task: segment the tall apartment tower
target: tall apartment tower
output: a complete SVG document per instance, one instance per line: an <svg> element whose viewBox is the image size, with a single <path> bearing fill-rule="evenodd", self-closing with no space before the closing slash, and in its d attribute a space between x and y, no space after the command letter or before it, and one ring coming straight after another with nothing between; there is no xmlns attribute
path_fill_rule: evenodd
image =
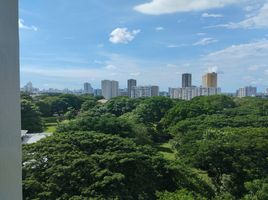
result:
<svg viewBox="0 0 268 200"><path fill-rule="evenodd" d="M205 88L215 88L219 87L217 85L217 73L213 72L214 73L209 73L205 74L202 78L202 86Z"/></svg>
<svg viewBox="0 0 268 200"><path fill-rule="evenodd" d="M102 80L101 84L102 90L102 94L104 97L104 98L109 100L110 99L114 97L118 97L119 85L118 81L111 80L113 81L107 80Z"/></svg>
<svg viewBox="0 0 268 200"><path fill-rule="evenodd" d="M84 82L84 93L86 93L93 94L94 92L94 91L90 83L86 82L85 84Z"/></svg>
<svg viewBox="0 0 268 200"><path fill-rule="evenodd" d="M182 88L189 87L193 86L192 85L192 75L188 73L184 73L183 75L182 73Z"/></svg>
<svg viewBox="0 0 268 200"><path fill-rule="evenodd" d="M134 79L129 79L127 82L127 84L128 96L131 97L131 91L133 87L137 86L137 81Z"/></svg>

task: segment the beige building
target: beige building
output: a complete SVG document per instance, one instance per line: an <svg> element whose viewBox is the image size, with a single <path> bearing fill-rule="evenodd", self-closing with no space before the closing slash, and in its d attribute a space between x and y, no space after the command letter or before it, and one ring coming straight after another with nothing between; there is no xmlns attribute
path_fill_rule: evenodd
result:
<svg viewBox="0 0 268 200"><path fill-rule="evenodd" d="M202 87L207 88L217 88L218 84L217 86L217 73L213 72L214 73L209 73L205 74L202 78Z"/></svg>

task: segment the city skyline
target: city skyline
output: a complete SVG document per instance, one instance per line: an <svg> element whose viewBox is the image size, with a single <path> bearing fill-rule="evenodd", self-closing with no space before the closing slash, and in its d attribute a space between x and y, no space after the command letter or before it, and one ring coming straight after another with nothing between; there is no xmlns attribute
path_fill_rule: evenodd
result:
<svg viewBox="0 0 268 200"><path fill-rule="evenodd" d="M55 88L43 89L33 87L33 83L31 81L21 88L21 91L36 92L45 92L68 93L70 92L79 94L84 93L93 94L94 96L98 96L103 95L107 100L117 96L139 97L143 97L142 93L146 93L145 97L146 96L166 96L167 93L171 98L181 98L187 100L189 100L196 96L211 95L220 94L224 94L241 97L248 96L255 96L258 94L268 94L268 87L263 91L257 91L259 88L249 85L237 88L231 92L222 91L220 86L218 84L218 75L217 72L207 73L202 76L202 85L198 86L192 85L192 74L188 73L181 74L181 85L174 87L168 87L167 90L160 90L158 85L154 85L150 84L148 85L136 84L138 83L136 79L130 79L126 80L127 84L127 87L120 87L119 81L113 80L101 80L101 88L93 88L90 83L86 82L83 84L83 88L75 89L74 90L67 88L60 90ZM149 93L154 95L148 95Z"/></svg>
<svg viewBox="0 0 268 200"><path fill-rule="evenodd" d="M78 3L73 1L51 0L46 1L38 0L31 2L23 0L20 3L20 16L19 25L20 29L21 77L21 85L25 85L31 79L39 88L62 88L66 87L76 89L80 88L80 82L89 82L96 87L101 88L98 80L107 79L117 79L120 83L129 78L137 79L144 85L152 84L160 86L161 90L178 85L178 77L183 73L188 72L196 75L192 79L192 85L200 85L200 78L204 73L215 71L220 75L219 83L224 91L230 92L239 87L250 85L257 86L262 92L268 85L268 1L258 0L253 2L248 0L239 1L229 0L216 1L204 0L205 4L198 4L198 0L184 1L168 0L164 1L158 0L147 1L143 0L126 1L120 0L112 0L105 2L97 0L88 1L82 0Z"/></svg>

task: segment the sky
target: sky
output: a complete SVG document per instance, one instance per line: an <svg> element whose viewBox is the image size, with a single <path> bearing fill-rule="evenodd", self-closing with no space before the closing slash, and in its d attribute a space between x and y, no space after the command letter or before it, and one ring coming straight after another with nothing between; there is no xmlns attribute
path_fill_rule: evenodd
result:
<svg viewBox="0 0 268 200"><path fill-rule="evenodd" d="M137 79L139 85L159 85L161 90L167 91L167 87L181 87L181 73L192 73L193 85L200 86L203 74L210 72L217 72L219 76L218 84L224 92L233 92L237 89L248 85L257 86L260 93L268 87L268 0L133 0L129 1L119 0L20 0L19 13L21 79L22 86L31 80L37 88L81 89L84 82L90 82L94 88L99 88L102 79L118 80L120 88L126 88L127 79Z"/></svg>

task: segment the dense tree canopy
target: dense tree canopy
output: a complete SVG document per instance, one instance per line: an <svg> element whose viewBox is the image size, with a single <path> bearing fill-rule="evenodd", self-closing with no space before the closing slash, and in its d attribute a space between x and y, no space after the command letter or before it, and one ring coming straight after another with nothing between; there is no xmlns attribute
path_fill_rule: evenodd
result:
<svg viewBox="0 0 268 200"><path fill-rule="evenodd" d="M76 132L71 134L67 133L57 134L36 144L29 145L24 147L23 169L24 199L70 199L75 197L79 199L91 198L104 199L155 199L155 192L164 190L173 191L177 188L186 188L191 191L210 197L213 193L209 186L199 178L188 168L179 164L173 165L157 155L155 151L149 147L136 146L132 141L115 136L92 132Z"/></svg>
<svg viewBox="0 0 268 200"><path fill-rule="evenodd" d="M268 191L268 100L259 98L233 98L222 95L195 98L190 101L174 100L164 97L158 97L135 99L124 97L113 98L106 103L98 102L99 98L88 95L44 95L37 97L32 97L27 94L22 94L22 121L24 125L28 123L29 130L36 130L36 125L42 125L39 110L45 123L56 118L62 118L55 134L35 144L23 146L23 179L24 199L57 199L61 200L108 199L120 199L201 200L205 199L222 200L266 200Z"/></svg>
<svg viewBox="0 0 268 200"><path fill-rule="evenodd" d="M21 102L21 129L26 130L28 130L29 133L36 132L41 132L43 129L42 121L40 115L41 117L41 115L38 109L32 102L25 99L22 99Z"/></svg>

